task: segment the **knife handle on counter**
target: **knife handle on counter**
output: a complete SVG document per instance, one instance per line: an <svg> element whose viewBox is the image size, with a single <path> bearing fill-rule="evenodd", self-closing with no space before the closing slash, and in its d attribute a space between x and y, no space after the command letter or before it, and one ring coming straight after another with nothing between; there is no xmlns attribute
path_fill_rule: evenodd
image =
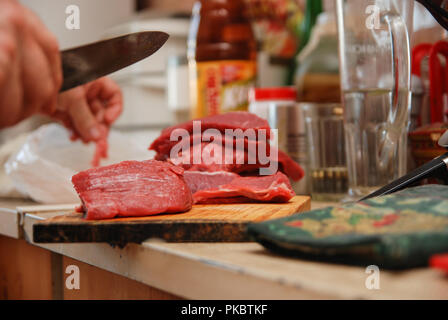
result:
<svg viewBox="0 0 448 320"><path fill-rule="evenodd" d="M402 177L388 185L378 190L364 198L359 201L367 200L372 198L391 194L404 189L411 186L416 183L424 179L431 178L437 178L442 179L446 181L448 180L448 153L447 153L435 159L420 167L408 174Z"/></svg>

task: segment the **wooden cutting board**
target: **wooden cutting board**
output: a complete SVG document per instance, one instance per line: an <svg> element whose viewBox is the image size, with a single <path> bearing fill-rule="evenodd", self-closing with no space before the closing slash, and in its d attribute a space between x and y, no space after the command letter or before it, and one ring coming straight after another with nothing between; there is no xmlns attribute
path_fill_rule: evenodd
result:
<svg viewBox="0 0 448 320"><path fill-rule="evenodd" d="M195 205L188 213L159 215L135 218L122 218L106 220L90 221L84 220L81 213L72 213L60 215L33 224L33 241L37 243L62 243L85 242L106 242L122 246L129 242L139 243L151 238L157 238L171 242L239 242L250 241L245 231L248 223L257 222L284 217L297 213L310 210L310 197L297 196L288 203L284 204L235 204L213 205Z"/></svg>

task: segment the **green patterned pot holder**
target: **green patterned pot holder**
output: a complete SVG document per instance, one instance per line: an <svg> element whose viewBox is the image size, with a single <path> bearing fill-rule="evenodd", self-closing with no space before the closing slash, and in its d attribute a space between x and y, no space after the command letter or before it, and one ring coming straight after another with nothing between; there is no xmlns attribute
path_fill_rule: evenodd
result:
<svg viewBox="0 0 448 320"><path fill-rule="evenodd" d="M323 209L295 215L286 218L248 225L248 234L267 248L276 252L296 256L340 263L363 265L376 265L386 268L406 268L426 266L430 257L434 254L448 252L448 186L432 185L408 189L392 195L369 200L359 203Z"/></svg>

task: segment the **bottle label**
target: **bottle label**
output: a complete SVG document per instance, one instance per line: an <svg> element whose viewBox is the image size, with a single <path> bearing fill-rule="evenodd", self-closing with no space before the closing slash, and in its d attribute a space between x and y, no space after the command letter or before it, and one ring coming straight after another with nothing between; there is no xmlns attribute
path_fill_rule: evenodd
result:
<svg viewBox="0 0 448 320"><path fill-rule="evenodd" d="M255 86L256 70L256 64L254 61L238 60L224 60L226 61L196 62L196 68L197 76L196 81L197 99L194 112L194 117L200 117L234 111L247 111L248 107L248 94L250 89Z"/></svg>

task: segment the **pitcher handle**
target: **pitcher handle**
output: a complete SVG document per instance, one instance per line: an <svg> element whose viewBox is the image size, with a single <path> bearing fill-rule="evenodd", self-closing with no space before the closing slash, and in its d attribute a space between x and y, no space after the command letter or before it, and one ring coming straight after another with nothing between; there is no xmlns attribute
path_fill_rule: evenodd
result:
<svg viewBox="0 0 448 320"><path fill-rule="evenodd" d="M399 105L402 100L398 98L400 89L405 89L406 91L410 91L411 68L410 45L409 36L406 24L400 15L392 12L388 12L384 16L385 21L388 26L391 40L392 66L393 77L394 81L392 93L392 106L395 113L401 108L410 108L410 103L409 98L405 99L406 106Z"/></svg>
<svg viewBox="0 0 448 320"><path fill-rule="evenodd" d="M411 70L410 45L407 27L402 17L397 13L389 11L383 16L388 27L390 35L392 60L392 72L393 79L391 109L388 116L387 125L387 133L384 138L378 160L380 166L387 166L390 159L394 157L398 143L406 145L406 136L403 136L402 126L396 124L405 121L409 127L410 120L409 111L411 106L410 101L410 84ZM408 94L400 96L400 90L404 90ZM406 170L406 162L400 165ZM400 172L401 175L406 172ZM407 119L403 119L404 115Z"/></svg>

